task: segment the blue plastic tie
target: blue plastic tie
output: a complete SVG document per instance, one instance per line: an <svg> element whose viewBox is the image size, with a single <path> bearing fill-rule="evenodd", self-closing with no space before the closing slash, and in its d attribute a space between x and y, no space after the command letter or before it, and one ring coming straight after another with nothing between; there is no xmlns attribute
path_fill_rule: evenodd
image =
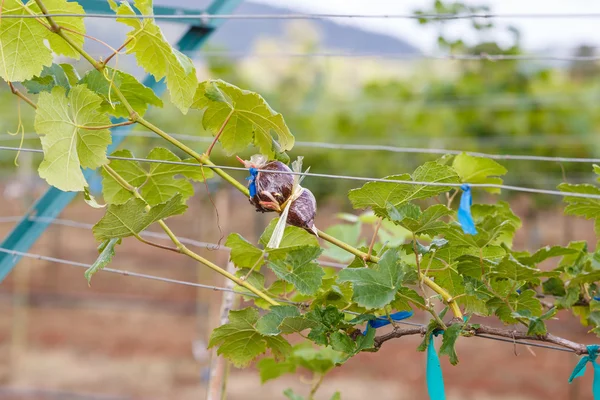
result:
<svg viewBox="0 0 600 400"><path fill-rule="evenodd" d="M431 334L429 344L427 351L427 356L426 377L428 393L431 400L445 400L446 398L442 371L440 361L435 348L434 341L434 337L443 332L443 330L437 329Z"/></svg>
<svg viewBox="0 0 600 400"><path fill-rule="evenodd" d="M600 301L600 296L594 296L593 299L597 301Z"/></svg>
<svg viewBox="0 0 600 400"><path fill-rule="evenodd" d="M363 335L366 335L369 329L372 328L376 329L390 324L390 320L386 317L379 317L373 320L369 320ZM413 315L413 311L401 311L394 313L390 314L390 318L394 321L400 321L409 318Z"/></svg>
<svg viewBox="0 0 600 400"><path fill-rule="evenodd" d="M471 189L468 184L461 185L462 193L459 207L458 212L458 220L465 234L473 235L478 234L472 217L471 210L472 200Z"/></svg>
<svg viewBox="0 0 600 400"><path fill-rule="evenodd" d="M575 367L569 379L569 384L576 378L583 376L585 372L587 363L591 361L594 371L594 375L593 380L592 391L594 400L600 400L600 365L596 363L596 359L598 354L598 350L600 346L596 345L587 345L588 355L582 357L578 363Z"/></svg>
<svg viewBox="0 0 600 400"><path fill-rule="evenodd" d="M256 180L258 173L257 169L253 167L249 168L250 176L245 179L249 181L250 181L249 188L249 194L251 198L255 196L256 196L257 192L256 185Z"/></svg>

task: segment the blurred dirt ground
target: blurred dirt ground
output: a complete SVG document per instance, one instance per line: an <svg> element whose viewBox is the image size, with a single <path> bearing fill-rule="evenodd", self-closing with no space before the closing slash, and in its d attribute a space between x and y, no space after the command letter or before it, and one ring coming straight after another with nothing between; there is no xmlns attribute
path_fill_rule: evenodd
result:
<svg viewBox="0 0 600 400"><path fill-rule="evenodd" d="M35 260L22 260L7 280L0 284L0 399L71 399L92 400L157 399L196 400L205 398L207 355L202 351L210 330L216 326L221 293L103 272L94 276L91 288L87 285L81 268ZM481 399L486 400L591 399L591 367L588 375L569 386L568 378L578 359L572 354L536 348L530 351L526 347L477 338L463 338L458 342L459 366L451 367L444 356L442 362L448 398L459 400ZM380 400L427 399L425 380L425 354L416 351L420 337L409 337L389 342L377 353L364 353L332 372L325 380L316 398L327 399L339 389L344 400L363 400L371 396ZM222 279L188 259L147 247L133 240L125 240L111 266L158 276L222 286ZM563 218L558 212L550 211L525 218L530 205L517 199L513 202L525 225L517 238L518 248L526 248L533 244L560 244L575 238L594 241L592 227L587 221ZM31 251L39 254L90 263L96 258L96 244L90 231L68 227L52 226ZM283 399L282 391L289 387L305 395L309 387L296 376L261 384L256 370L233 370L228 387L228 400ZM271 216L254 213L241 196L229 191L221 191L216 196L223 235L237 231L252 241L261 233ZM219 241L214 209L209 202L193 199L187 219L173 219L171 224L178 235L209 242ZM590 343L596 340L568 313L559 313L559 320L549 323L552 333L580 342ZM76 201L60 217L93 224L102 214ZM0 200L0 216L20 215L25 210L19 201ZM317 225L324 228L332 223L336 206L320 207ZM221 265L227 263L227 253L205 249L202 254ZM11 228L9 223L0 226L2 236ZM413 320L425 322L425 316L417 315Z"/></svg>

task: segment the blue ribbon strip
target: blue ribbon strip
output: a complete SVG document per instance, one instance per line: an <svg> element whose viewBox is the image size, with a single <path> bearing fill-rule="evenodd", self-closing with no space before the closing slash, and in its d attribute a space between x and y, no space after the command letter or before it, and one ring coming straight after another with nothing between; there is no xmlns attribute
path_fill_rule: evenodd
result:
<svg viewBox="0 0 600 400"><path fill-rule="evenodd" d="M251 198L255 196L256 196L257 192L256 185L256 180L258 172L256 168L249 168L250 176L245 179L250 182L249 185L249 194Z"/></svg>
<svg viewBox="0 0 600 400"><path fill-rule="evenodd" d="M583 376L585 372L587 363L589 362L593 365L594 373L592 391L594 400L600 400L600 365L596 361L598 350L600 346L596 345L587 345L588 354L580 359L578 363L575 367L569 379L569 384L576 378Z"/></svg>
<svg viewBox="0 0 600 400"><path fill-rule="evenodd" d="M471 213L472 198L470 185L466 184L461 185L462 193L459 207L458 212L458 220L465 234L473 235L477 234L477 231Z"/></svg>
<svg viewBox="0 0 600 400"><path fill-rule="evenodd" d="M443 332L442 330L436 330L431 334L429 344L427 351L427 356L426 377L428 393L431 400L445 400L446 398L442 371L440 361L435 349L434 342L434 337Z"/></svg>
<svg viewBox="0 0 600 400"><path fill-rule="evenodd" d="M364 330L363 335L366 335L369 329L372 328L376 329L390 324L392 322L386 317L381 316L376 319L368 321L365 331ZM394 321L400 321L409 318L413 315L413 311L401 311L394 313L390 314L390 318Z"/></svg>

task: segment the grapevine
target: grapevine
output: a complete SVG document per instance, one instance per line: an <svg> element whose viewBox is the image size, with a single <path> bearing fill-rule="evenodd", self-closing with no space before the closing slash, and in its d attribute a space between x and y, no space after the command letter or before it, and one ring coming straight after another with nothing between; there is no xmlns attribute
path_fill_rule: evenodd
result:
<svg viewBox="0 0 600 400"><path fill-rule="evenodd" d="M377 351L388 341L421 334L424 343L418 349L425 352L434 333L442 334L440 353L457 365L456 341L483 334L512 339L548 342L580 354L588 354L588 347L548 333L545 323L561 309L571 310L593 334L600 335L600 250L591 251L587 242L575 241L566 246L545 247L532 253L512 249L512 241L522 222L506 202L468 205L473 228L465 229L463 204L454 200L471 192L469 184L501 184L508 170L495 160L466 154L448 155L422 165L410 173L398 173L385 178L406 183L372 181L350 191L347 199L356 210L370 210L326 231L313 225L318 210L307 179L301 182L301 161L296 158L296 174L287 174L295 139L282 116L258 94L217 79L198 83L193 61L169 45L153 18L116 18L131 28L121 46L103 59L95 59L82 48L87 36L83 17L52 17L47 14L84 14L78 2L64 0L2 1L2 15L32 15L36 18L4 18L0 24L0 74L17 98L35 109L35 126L44 154L37 172L48 184L64 191L82 192L88 205L106 210L92 231L99 244L99 257L84 276L91 283L94 274L107 266L123 241L132 238L159 249L189 257L234 282L237 292L252 305L229 313L229 322L213 330L209 344L237 367L246 367L256 360L263 382L303 368L312 372L316 380L307 398L313 399L326 373L363 351ZM256 244L233 232L226 239L237 272L231 273L186 247L167 223L168 218L186 213L188 200L194 193L192 182L200 182L219 177L248 197L248 213L268 212L275 216ZM170 101L185 115L190 109L203 111L203 127L215 137L204 153L199 153L143 117L149 107L161 107L164 101L130 74L116 68L120 52L135 55L138 64L158 80L165 79ZM160 136L169 148L155 147L144 157L153 163L134 160L134 154L125 148L106 156L112 128L135 124ZM596 232L600 236L600 199L582 195L600 195L598 184L560 184L558 190L567 193L565 213L594 220ZM242 161L251 175L248 186L211 162L210 153L218 143L234 163L234 156L252 146L260 156ZM153 15L151 0L136 0L133 5L108 1L116 16ZM428 326L403 327L392 317L396 312L420 310L432 315ZM367 224L375 232L366 243L346 243L331 233L359 229ZM103 204L92 197L82 169L94 169L101 172ZM89 62L90 68L82 77L69 65L53 63L53 53ZM141 232L156 223L173 242L168 246L142 238ZM469 322L473 315L502 321L508 328L498 328ZM345 264L341 271L321 265L323 255ZM376 321L390 322L394 329L378 336L374 326ZM472 193L475 199L482 198L481 190L496 196L500 190L491 186ZM286 336L299 334L305 341L292 347ZM553 258L555 268L540 270L540 263ZM600 165L592 167L600 183Z"/></svg>

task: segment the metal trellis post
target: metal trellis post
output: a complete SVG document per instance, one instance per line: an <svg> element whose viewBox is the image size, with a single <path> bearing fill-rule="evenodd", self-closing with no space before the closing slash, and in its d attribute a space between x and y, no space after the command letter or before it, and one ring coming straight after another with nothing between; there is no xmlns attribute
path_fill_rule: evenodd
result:
<svg viewBox="0 0 600 400"><path fill-rule="evenodd" d="M76 192L63 192L51 186L36 202L2 242L1 247L26 253L39 237L47 228L51 220L58 216L77 194ZM184 53L194 51L204 44L213 32L224 23L225 19L216 19L204 21L180 19L175 21L180 23L193 24L175 46ZM229 14L240 4L242 0L214 0L205 11L208 15ZM21 257L0 252L0 282L7 276ZM102 0L79 0L80 4L89 12L112 13L106 1ZM113 135L113 142L109 147L108 152L113 152L123 140L127 132L131 130L133 126L123 126L113 129L113 133L117 132L121 135ZM199 14L197 10L189 10L172 7L155 7L156 12L162 14ZM165 86L163 82L156 82L152 76L147 76L143 83L152 89L159 95L164 92ZM94 171L86 170L84 174L88 180L93 176ZM30 220L30 216L44 217L40 219Z"/></svg>

